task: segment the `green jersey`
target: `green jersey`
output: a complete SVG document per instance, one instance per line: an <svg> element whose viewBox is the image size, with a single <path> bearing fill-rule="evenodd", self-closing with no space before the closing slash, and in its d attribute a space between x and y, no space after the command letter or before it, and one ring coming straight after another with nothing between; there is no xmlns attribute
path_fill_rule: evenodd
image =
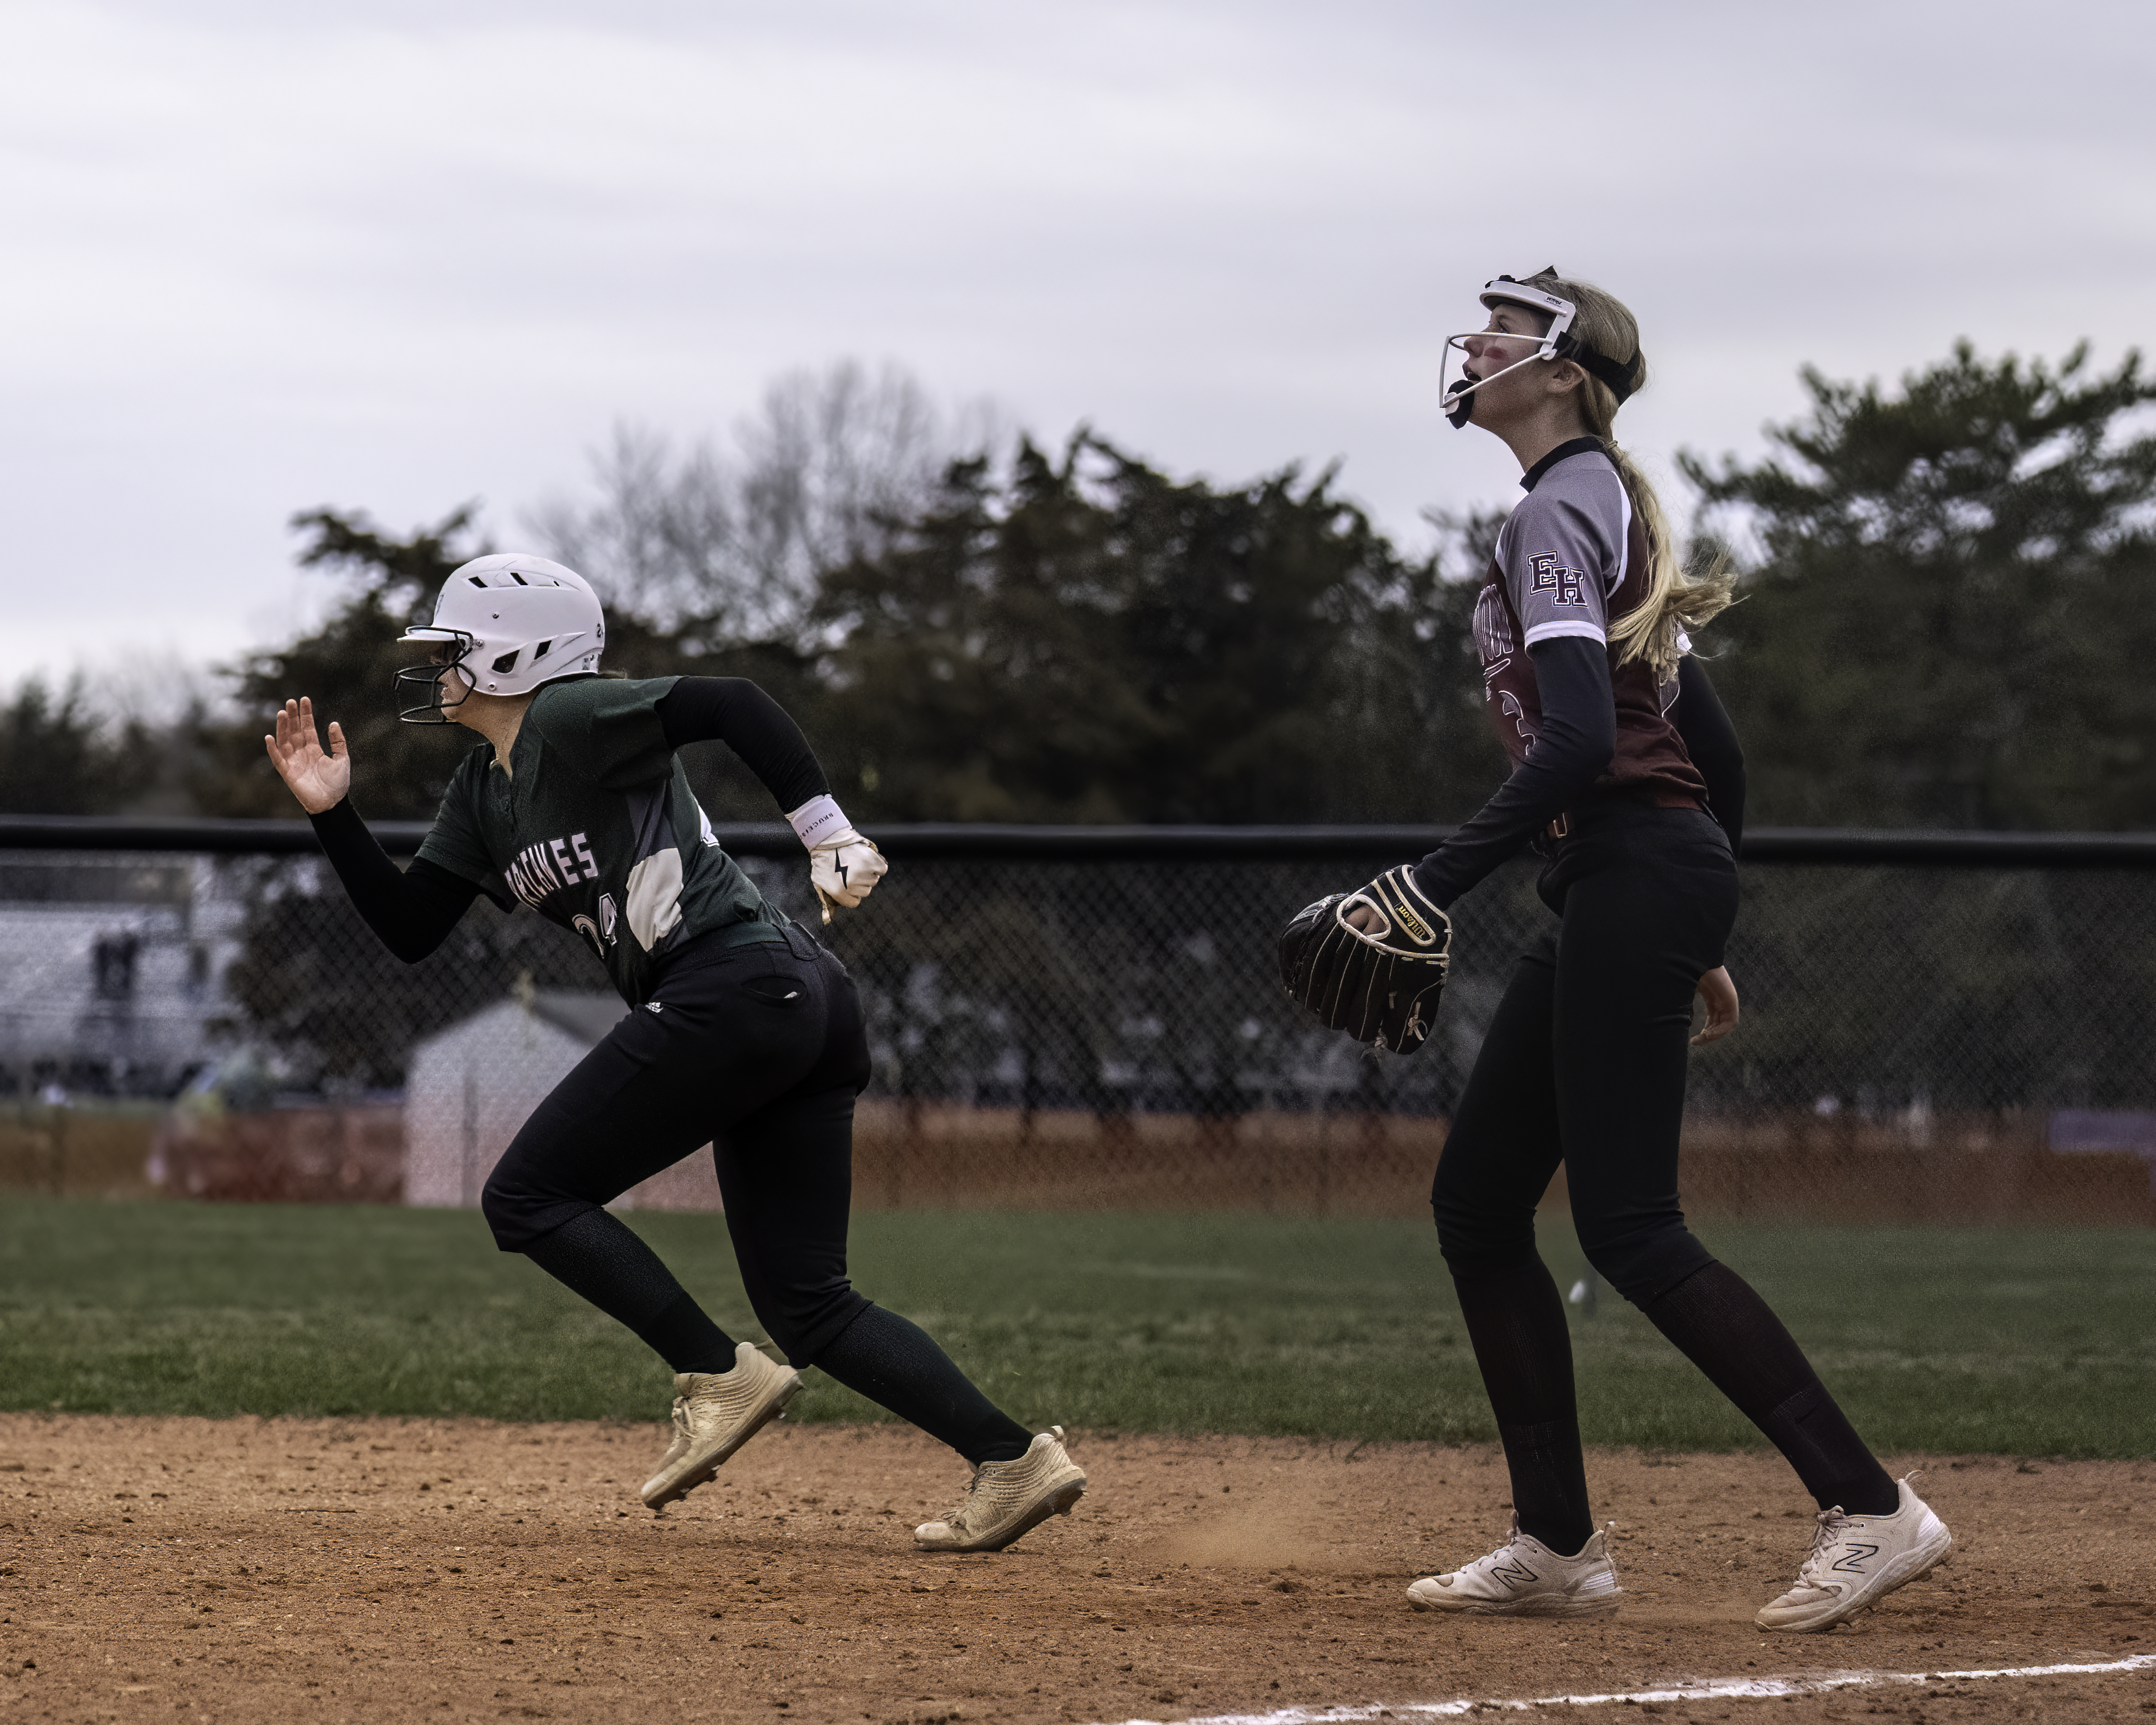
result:
<svg viewBox="0 0 2156 1725"><path fill-rule="evenodd" d="M655 707L677 679L628 680L589 676L542 685L527 710L504 772L490 743L480 743L462 762L418 855L447 871L475 883L506 909L519 900L551 921L575 930L594 948L626 1002L639 1006L661 959L704 934L735 928L740 939L778 938L778 915L718 842L665 738Z"/></svg>

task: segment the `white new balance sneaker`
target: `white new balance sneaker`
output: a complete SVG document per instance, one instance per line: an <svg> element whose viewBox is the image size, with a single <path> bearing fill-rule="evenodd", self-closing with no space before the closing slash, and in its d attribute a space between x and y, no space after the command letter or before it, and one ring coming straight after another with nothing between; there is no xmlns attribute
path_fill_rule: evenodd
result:
<svg viewBox="0 0 2156 1725"><path fill-rule="evenodd" d="M942 1518L924 1523L915 1530L918 1545L929 1550L993 1551L1003 1549L1053 1514L1067 1514L1086 1490L1086 1476L1070 1460L1063 1445L1064 1428L1055 1426L1034 1437L1024 1456L1013 1461L979 1463L960 1503Z"/></svg>
<svg viewBox="0 0 2156 1725"><path fill-rule="evenodd" d="M718 1468L769 1421L781 1414L787 1403L803 1388L803 1380L791 1368L773 1361L750 1343L737 1343L736 1367L725 1373L677 1373L674 1380L676 1395L672 1411L675 1437L656 1473L641 1487L641 1499L656 1512L711 1479Z"/></svg>
<svg viewBox="0 0 2156 1725"><path fill-rule="evenodd" d="M1811 1551L1792 1589L1759 1610L1754 1621L1761 1629L1796 1632L1821 1631L1850 1619L1909 1582L1926 1578L1948 1558L1953 1542L1948 1530L1904 1478L1898 1482L1899 1505L1892 1515L1852 1516L1837 1509L1819 1513Z"/></svg>
<svg viewBox="0 0 2156 1725"><path fill-rule="evenodd" d="M1605 1530L1595 1532L1577 1555L1565 1558L1521 1531L1515 1515L1507 1544L1458 1570L1420 1579L1406 1591L1414 1609L1484 1615L1562 1617L1584 1616L1613 1610L1622 1592L1608 1552Z"/></svg>

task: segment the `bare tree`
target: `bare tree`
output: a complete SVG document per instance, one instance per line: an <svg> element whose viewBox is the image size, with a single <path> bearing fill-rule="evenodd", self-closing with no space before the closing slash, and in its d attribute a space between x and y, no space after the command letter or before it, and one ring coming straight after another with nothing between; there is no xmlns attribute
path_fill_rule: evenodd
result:
<svg viewBox="0 0 2156 1725"><path fill-rule="evenodd" d="M993 408L978 403L946 413L911 375L892 365L874 373L850 359L819 371L791 371L768 385L757 413L736 424L728 449L704 439L678 455L665 434L624 425L593 460L599 500L588 506L557 500L529 518L556 554L592 577L610 600L670 627L696 629L713 641L788 639L803 629L819 572L884 549L896 524L921 510L952 459L988 449L1003 429Z"/></svg>

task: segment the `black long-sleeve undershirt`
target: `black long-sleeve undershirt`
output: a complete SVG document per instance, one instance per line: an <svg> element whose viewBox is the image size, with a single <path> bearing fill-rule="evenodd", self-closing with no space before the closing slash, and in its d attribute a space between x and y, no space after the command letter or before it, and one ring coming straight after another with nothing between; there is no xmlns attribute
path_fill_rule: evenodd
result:
<svg viewBox="0 0 2156 1725"><path fill-rule="evenodd" d="M669 748L677 749L689 742L715 740L724 742L771 792L783 810L789 813L829 790L828 779L798 725L780 704L752 680L741 678L684 676L654 705Z"/></svg>
<svg viewBox="0 0 2156 1725"><path fill-rule="evenodd" d="M1741 850L1746 791L1743 757L1735 729L1698 660L1688 655L1680 660L1676 727L1690 757L1707 783L1709 811L1725 830L1733 852Z"/></svg>
<svg viewBox="0 0 2156 1725"><path fill-rule="evenodd" d="M325 813L310 816L319 843L362 918L395 956L414 964L439 947L481 888L421 857L401 871L388 857L346 798ZM683 677L653 706L669 749L701 741L723 741L771 791L782 809L789 812L829 792L828 780L800 728L780 705L752 680L737 678Z"/></svg>
<svg viewBox="0 0 2156 1725"><path fill-rule="evenodd" d="M347 798L326 812L310 816L319 843L363 920L395 956L408 963L417 963L439 947L480 892L479 886L421 857L403 871L390 860Z"/></svg>
<svg viewBox="0 0 2156 1725"><path fill-rule="evenodd" d="M1585 637L1559 637L1531 647L1542 703L1542 728L1531 753L1477 814L1418 865L1417 879L1435 902L1446 908L1589 790L1608 765L1614 749L1614 710L1604 648ZM1745 802L1744 760L1734 728L1697 659L1687 654L1679 663L1676 729L1707 785L1710 811L1722 827L1734 851L1741 845Z"/></svg>
<svg viewBox="0 0 2156 1725"><path fill-rule="evenodd" d="M1585 637L1558 636L1530 646L1541 706L1541 727L1528 754L1478 813L1417 865L1417 881L1436 904L1446 907L1510 857L1558 814L1576 803L1609 766L1615 748L1614 701L1604 644Z"/></svg>

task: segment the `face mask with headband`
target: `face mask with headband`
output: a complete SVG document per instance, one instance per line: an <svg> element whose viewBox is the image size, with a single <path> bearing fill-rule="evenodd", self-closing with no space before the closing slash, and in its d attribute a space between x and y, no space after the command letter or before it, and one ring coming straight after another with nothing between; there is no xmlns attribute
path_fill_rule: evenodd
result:
<svg viewBox="0 0 2156 1725"><path fill-rule="evenodd" d="M1639 352L1621 364L1587 345L1570 331L1578 310L1573 302L1506 275L1486 282L1478 298L1486 308L1510 303L1525 306L1551 319L1542 335L1482 331L1452 335L1446 339L1441 362L1441 380L1452 372L1455 349L1458 350L1460 374L1445 387L1439 406L1454 428L1465 428L1472 416L1476 390L1533 362L1572 361L1609 388L1620 404L1637 388L1644 368ZM1483 377L1467 374L1470 357L1466 344L1471 341L1527 344L1530 350L1519 358ZM1553 267L1542 274L1554 277Z"/></svg>

